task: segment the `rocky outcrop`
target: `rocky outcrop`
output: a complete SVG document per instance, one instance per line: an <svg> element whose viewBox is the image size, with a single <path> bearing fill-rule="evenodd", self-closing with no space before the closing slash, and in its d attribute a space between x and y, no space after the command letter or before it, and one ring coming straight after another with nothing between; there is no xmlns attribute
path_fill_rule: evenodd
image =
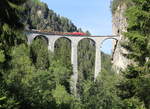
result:
<svg viewBox="0 0 150 109"><path fill-rule="evenodd" d="M125 57L124 56L123 54L127 54L128 52L120 45L124 42L126 41L124 40L128 40L123 36L123 33L127 31L127 24L125 16L124 18L125 11L127 7L126 4L123 4L119 5L117 9L116 8L115 13L113 13L112 23L113 35L115 35L119 36L119 40L116 46L115 53L114 51L113 58L113 67L118 74L121 71L119 70L124 70L126 68L130 61Z"/></svg>

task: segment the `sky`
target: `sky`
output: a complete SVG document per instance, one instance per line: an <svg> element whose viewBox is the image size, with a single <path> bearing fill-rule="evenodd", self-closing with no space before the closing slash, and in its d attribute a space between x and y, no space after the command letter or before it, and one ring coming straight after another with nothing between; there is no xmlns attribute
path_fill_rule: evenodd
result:
<svg viewBox="0 0 150 109"><path fill-rule="evenodd" d="M110 8L110 4L111 0L41 0L46 3L47 3L48 7L61 16L67 17L69 19L79 28L82 28L84 31L89 30L92 35L97 35L101 36L106 35L111 35L112 33L112 17ZM103 51L108 54L111 54L111 49L112 47L111 40L107 40L103 43L102 47L102 51Z"/></svg>

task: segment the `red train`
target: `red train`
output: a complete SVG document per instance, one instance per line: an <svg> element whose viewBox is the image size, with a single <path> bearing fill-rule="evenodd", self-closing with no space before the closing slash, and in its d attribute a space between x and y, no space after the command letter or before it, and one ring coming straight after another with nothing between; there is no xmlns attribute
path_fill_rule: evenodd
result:
<svg viewBox="0 0 150 109"><path fill-rule="evenodd" d="M72 32L70 33L64 33L64 35L68 35L75 36L87 36L87 34L86 33L78 32Z"/></svg>
<svg viewBox="0 0 150 109"><path fill-rule="evenodd" d="M56 35L60 35L73 36L89 36L85 33L79 32L69 32L67 33L55 31L43 30L36 30L32 29L32 31L36 32L40 32L49 33Z"/></svg>

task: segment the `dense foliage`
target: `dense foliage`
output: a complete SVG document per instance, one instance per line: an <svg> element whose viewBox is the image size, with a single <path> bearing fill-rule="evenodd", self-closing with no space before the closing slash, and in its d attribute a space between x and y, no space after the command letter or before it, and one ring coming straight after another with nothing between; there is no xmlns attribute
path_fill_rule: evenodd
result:
<svg viewBox="0 0 150 109"><path fill-rule="evenodd" d="M84 81L82 85L83 85L83 92L81 98L81 102L83 105L83 109L121 109L122 104L119 97L117 97L117 94L115 85L118 81L117 77L118 78L119 78L118 76L107 72L101 72L101 75L98 77L96 82L95 82L88 80Z"/></svg>
<svg viewBox="0 0 150 109"><path fill-rule="evenodd" d="M54 11L49 9L47 5L48 4L43 3L38 0L39 1L35 0L30 0L24 5L24 9L25 7L26 9L23 14L26 15L23 20L25 21L26 28L33 29L37 29L53 31L70 32L77 31L77 27L68 19L64 17L60 17L62 16L56 14Z"/></svg>
<svg viewBox="0 0 150 109"><path fill-rule="evenodd" d="M14 1L10 0L1 0L0 3L1 10L0 11L1 15L0 16L0 108L8 109L11 108L16 108L18 104L18 101L15 100L14 96L8 96L9 93L7 89L8 88L6 84L6 78L3 78L7 75L11 68L11 65L10 65L12 57L11 56L11 51L13 48L14 47L21 44L25 42L25 37L21 37L23 36L23 32L19 30L22 28L23 28L23 24L21 23L19 14L21 10L20 5L24 3L26 1L24 0L18 0ZM12 21L13 19L13 23Z"/></svg>
<svg viewBox="0 0 150 109"><path fill-rule="evenodd" d="M127 30L129 31L125 33L125 38L129 39L125 42L124 41L123 47L127 49L128 50L128 54L124 54L126 55L128 59L132 60L132 62L123 73L123 78L119 85L118 84L119 91L119 95L130 108L128 109L150 109L150 87L149 89L150 83L150 27L150 1L148 0L130 0L132 1L132 5L128 8L126 14L128 26Z"/></svg>
<svg viewBox="0 0 150 109"><path fill-rule="evenodd" d="M26 36L22 33L24 32L22 21L24 21L26 27L27 23L30 29L48 29L58 31L66 31L68 32L77 30L75 26L66 18L60 17L50 10L48 9L46 5L37 0L30 1L26 0L1 0L0 5L2 8L0 11L1 12L0 19L0 108L3 109L68 109L112 109L112 108L116 109L120 104L118 103L119 99L116 95L115 87L114 85L116 82L116 76L111 73L107 73L108 69L105 69L105 71L95 82L93 81L94 63L94 53L95 49L93 42L89 40L82 40L78 47L79 51L79 64L80 73L84 76L82 82L78 82L82 92L79 93L79 97L75 97L71 92L70 87L70 78L72 74L72 68L70 60L71 48L70 42L66 39L60 39L56 41L55 48L55 52L51 53L48 49L48 45L46 40L41 36L37 37L32 43L31 46L27 44ZM108 65L104 66L110 66L110 62L106 62L109 56L101 55L105 57L105 61ZM24 5L24 9L20 8ZM85 58L81 59L82 55ZM82 31L80 28L78 31ZM88 35L90 33L87 31ZM84 67L81 66L84 64ZM22 3L26 2L26 4Z"/></svg>
<svg viewBox="0 0 150 109"><path fill-rule="evenodd" d="M113 15L116 11L117 9L117 8L125 4L127 5L131 3L131 0L114 0L112 1L111 2L111 10Z"/></svg>

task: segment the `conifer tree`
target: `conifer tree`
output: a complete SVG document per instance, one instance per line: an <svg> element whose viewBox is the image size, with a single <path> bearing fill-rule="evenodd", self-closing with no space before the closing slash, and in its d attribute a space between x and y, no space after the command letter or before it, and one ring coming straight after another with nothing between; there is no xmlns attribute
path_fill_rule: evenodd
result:
<svg viewBox="0 0 150 109"><path fill-rule="evenodd" d="M130 59L132 61L131 63L123 73L123 78L119 85L118 86L120 90L119 91L119 96L123 99L124 99L127 104L131 106L132 107L128 109L139 109L139 104L141 107L143 106L142 103L144 103L144 104L147 109L150 109L150 87L149 89L150 83L150 1L148 0L130 0L132 1L132 5L128 8L126 14L128 26L127 31L125 34L125 38L129 39L122 45L128 50L128 54L125 54L129 60ZM142 108L143 109L144 109L144 107Z"/></svg>
<svg viewBox="0 0 150 109"><path fill-rule="evenodd" d="M23 25L21 21L20 22L20 18L18 14L19 12L20 14L21 5L27 1L28 0L1 0L0 3L0 8L1 6L0 13L1 13L0 16L0 26L1 26L6 23L7 24L12 28L19 29L23 27Z"/></svg>
<svg viewBox="0 0 150 109"><path fill-rule="evenodd" d="M5 109L17 109L18 107L18 102L12 97L14 96L9 96L5 82L6 81L5 74L7 74L9 69L11 69L10 62L12 58L11 55L11 51L13 47L17 45L25 42L25 36L24 38L22 34L23 26L23 25L20 19L20 14L22 9L21 7L24 2L28 0L0 0L0 8L1 6L0 13L0 108Z"/></svg>

